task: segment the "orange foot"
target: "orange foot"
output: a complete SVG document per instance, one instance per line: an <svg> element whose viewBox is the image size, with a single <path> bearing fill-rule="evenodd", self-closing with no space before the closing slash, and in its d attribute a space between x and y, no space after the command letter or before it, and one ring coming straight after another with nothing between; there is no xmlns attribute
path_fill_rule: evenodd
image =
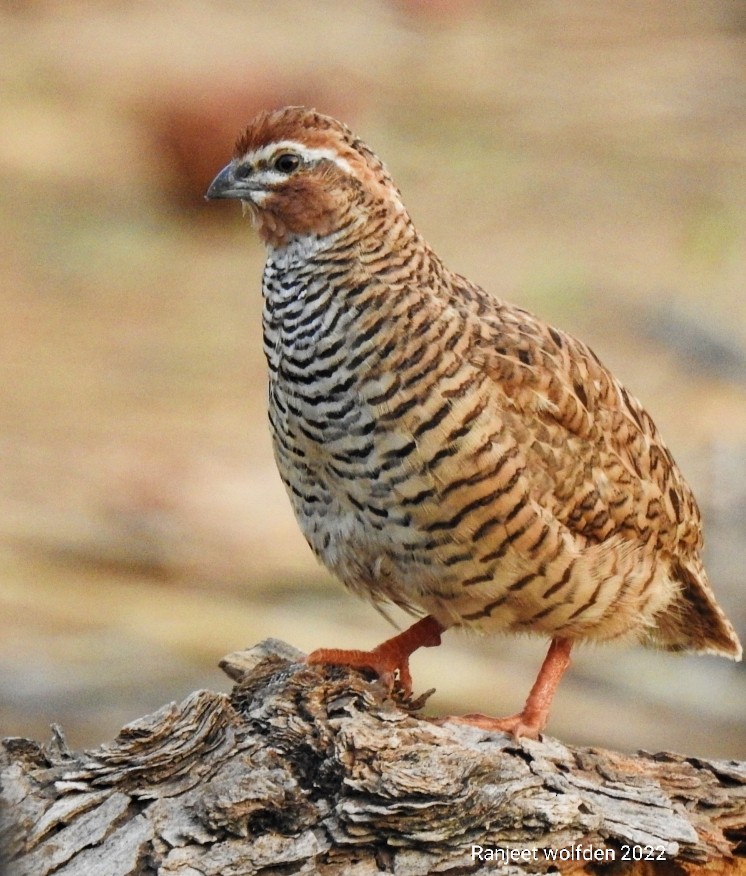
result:
<svg viewBox="0 0 746 876"><path fill-rule="evenodd" d="M305 658L305 662L312 665L325 664L342 665L357 668L368 668L374 671L390 690L394 687L398 677L398 685L407 696L412 692L412 681L409 665L409 658L414 651L421 647L433 647L440 644L441 634L445 628L430 616L426 616L398 635L389 639L370 651L330 649L319 649L314 651Z"/></svg>
<svg viewBox="0 0 746 876"><path fill-rule="evenodd" d="M497 718L477 713L448 717L437 719L437 724L458 723L477 727L484 730L505 732L517 737L537 738L546 725L552 700L560 680L570 663L571 640L558 638L552 641L536 680L521 712L505 718Z"/></svg>
<svg viewBox="0 0 746 876"><path fill-rule="evenodd" d="M537 739L546 724L546 717L528 716L524 711L504 718L498 718L478 713L471 713L459 716L448 716L437 720L437 724L454 723L477 727L484 730L505 732L517 738L524 737Z"/></svg>

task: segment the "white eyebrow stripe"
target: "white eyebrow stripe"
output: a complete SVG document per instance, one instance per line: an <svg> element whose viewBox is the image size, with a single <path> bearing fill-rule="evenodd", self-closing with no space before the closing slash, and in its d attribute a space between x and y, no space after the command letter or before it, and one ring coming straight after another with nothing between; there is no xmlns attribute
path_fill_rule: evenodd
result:
<svg viewBox="0 0 746 876"><path fill-rule="evenodd" d="M258 149L245 153L240 160L242 162L247 161L253 163L267 160L283 150L293 151L307 161L326 159L334 163L347 173L352 173L352 169L349 163L334 150L321 147L309 147L295 141L285 140L269 144Z"/></svg>

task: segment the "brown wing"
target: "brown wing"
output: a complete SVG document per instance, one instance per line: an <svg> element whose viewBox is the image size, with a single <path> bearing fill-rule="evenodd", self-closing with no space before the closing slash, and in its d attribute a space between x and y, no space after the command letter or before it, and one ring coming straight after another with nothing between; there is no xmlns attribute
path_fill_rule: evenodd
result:
<svg viewBox="0 0 746 876"><path fill-rule="evenodd" d="M511 411L531 437L522 444L535 498L572 532L598 543L615 536L651 545L670 565L670 573L681 589L673 604L648 635L651 642L673 650L688 649L725 654L739 660L741 649L735 632L715 600L701 561L702 533L700 512L692 493L649 415L586 345L517 308L499 304L497 318L483 321L482 364L508 401Z"/></svg>
<svg viewBox="0 0 746 876"><path fill-rule="evenodd" d="M495 319L484 320L483 342L475 353L487 373L497 382L513 414L521 419L531 438L522 448L541 502L571 530L595 542L616 534L646 542L653 538L660 549L687 556L701 548L701 519L694 497L645 409L611 374L587 346L520 309L500 304Z"/></svg>

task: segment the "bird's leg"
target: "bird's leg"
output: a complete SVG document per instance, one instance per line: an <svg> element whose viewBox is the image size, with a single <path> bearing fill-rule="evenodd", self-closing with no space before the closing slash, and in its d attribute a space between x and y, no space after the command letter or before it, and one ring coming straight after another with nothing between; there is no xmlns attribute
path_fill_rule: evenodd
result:
<svg viewBox="0 0 746 876"><path fill-rule="evenodd" d="M563 638L554 638L551 643L538 675L521 712L505 718L496 718L476 713L440 720L466 724L488 730L498 730L510 733L517 738L522 736L537 738L547 722L552 700L562 676L570 664L571 640Z"/></svg>
<svg viewBox="0 0 746 876"><path fill-rule="evenodd" d="M330 649L319 649L314 651L305 658L307 664L330 664L372 669L391 689L393 688L397 670L399 685L405 694L411 694L412 682L409 666L409 656L420 647L433 647L440 644L441 633L446 629L429 614L401 633L385 641L371 651Z"/></svg>

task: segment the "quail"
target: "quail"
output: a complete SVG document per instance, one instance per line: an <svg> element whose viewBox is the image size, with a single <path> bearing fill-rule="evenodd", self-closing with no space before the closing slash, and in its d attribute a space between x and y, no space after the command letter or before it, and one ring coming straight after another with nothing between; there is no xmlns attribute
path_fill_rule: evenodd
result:
<svg viewBox="0 0 746 876"><path fill-rule="evenodd" d="M339 121L302 106L261 112L238 138L233 158L210 184L207 199L240 199L268 250L263 275L263 336L269 376L268 409L276 462L302 532L316 556L346 587L380 605L392 603L420 617L411 627L370 651L319 649L307 661L364 667L411 692L409 657L417 648L437 645L446 628L541 634L551 639L547 655L521 712L503 719L470 713L459 720L484 728L536 737L546 724L553 696L577 641L631 640L668 650L710 653L741 659L738 636L714 598L701 558L702 534L698 505L649 415L585 344L519 307L498 299L445 266L414 226L394 182L378 156Z"/></svg>

